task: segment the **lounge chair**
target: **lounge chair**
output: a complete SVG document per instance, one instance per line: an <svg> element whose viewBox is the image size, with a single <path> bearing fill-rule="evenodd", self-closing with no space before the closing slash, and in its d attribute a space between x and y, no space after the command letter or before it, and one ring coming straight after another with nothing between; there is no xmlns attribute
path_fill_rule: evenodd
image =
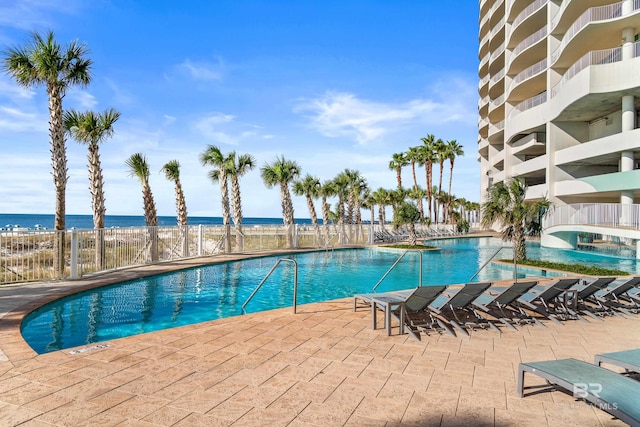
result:
<svg viewBox="0 0 640 427"><path fill-rule="evenodd" d="M529 315L518 305L517 300L532 288L537 285L538 281L531 281L527 282L516 282L509 286L497 295L491 296L486 294L476 299L472 303L475 307L492 316L510 328L515 330L514 323L534 323L542 325L535 317Z"/></svg>
<svg viewBox="0 0 640 427"><path fill-rule="evenodd" d="M541 377L547 381L573 393L574 397L584 399L592 403L598 408L605 411L632 426L640 426L640 406L637 401L640 394L640 382L592 364L574 359L563 359L548 361L523 363L519 364L519 370L517 382L518 397L523 397L524 387L524 377L525 373L533 374Z"/></svg>
<svg viewBox="0 0 640 427"><path fill-rule="evenodd" d="M542 292L538 293L529 292L518 299L518 303L527 308L543 316L552 321L559 323L558 319L563 320L570 318L579 318L584 319L567 305L567 292L570 288L579 283L579 278L573 278L569 279L560 279L545 288Z"/></svg>
<svg viewBox="0 0 640 427"><path fill-rule="evenodd" d="M624 368L627 372L630 371L640 373L640 349L634 349L630 350L601 354L595 355L594 363L600 366L604 363Z"/></svg>
<svg viewBox="0 0 640 427"><path fill-rule="evenodd" d="M395 317L399 323L400 334L404 333L405 325L409 334L415 339L420 340L420 330L435 330L437 331L444 330L455 336L452 330L443 322L435 317L428 311L428 306L438 298L447 288L447 286L424 286L417 288L409 295L405 298L399 298L398 295L388 294L375 296L372 300L372 316L377 309L385 311L385 326L387 331L387 335L391 335L391 316Z"/></svg>
<svg viewBox="0 0 640 427"><path fill-rule="evenodd" d="M612 288L608 288L605 290L595 294L595 298L605 306L631 316L640 312L640 306L636 300L628 296L628 292L637 288L640 284L640 277L633 277Z"/></svg>
<svg viewBox="0 0 640 427"><path fill-rule="evenodd" d="M599 321L601 316L616 314L613 310L603 305L595 296L596 293L604 290L616 279L612 277L606 277L602 278L599 278L589 283L584 287L578 291L577 298L577 313L584 314Z"/></svg>
<svg viewBox="0 0 640 427"><path fill-rule="evenodd" d="M472 302L486 291L492 284L488 282L478 282L474 283L468 283L459 288L456 292L450 295L444 300L435 302L429 306L429 309L442 317L458 331L466 336L470 336L464 327L472 329L476 327L489 327L494 330L499 331L499 329L489 320L479 315L475 309L473 309ZM464 314L464 319L459 316Z"/></svg>

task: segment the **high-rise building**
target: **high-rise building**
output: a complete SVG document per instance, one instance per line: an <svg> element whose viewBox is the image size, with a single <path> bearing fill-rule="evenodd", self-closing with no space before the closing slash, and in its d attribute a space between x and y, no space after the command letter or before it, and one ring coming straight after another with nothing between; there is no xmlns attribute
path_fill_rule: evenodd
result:
<svg viewBox="0 0 640 427"><path fill-rule="evenodd" d="M478 150L481 167L481 201L486 200L487 189L494 183L522 176L527 187L527 199L534 200L545 196L556 206L583 203L607 203L625 205L640 203L640 132L637 112L640 108L640 0L480 0L479 35L479 125Z"/></svg>

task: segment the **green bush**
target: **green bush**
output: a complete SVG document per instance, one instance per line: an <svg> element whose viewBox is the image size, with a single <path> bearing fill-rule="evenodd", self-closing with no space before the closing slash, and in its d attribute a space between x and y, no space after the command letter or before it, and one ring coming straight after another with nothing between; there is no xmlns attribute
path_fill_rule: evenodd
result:
<svg viewBox="0 0 640 427"><path fill-rule="evenodd" d="M565 264L563 263L529 259L519 262L519 265L523 265L546 269L551 269L580 274L595 276L616 276L629 275L630 273L625 271L578 264ZM508 263L513 263L513 259L504 259L500 261Z"/></svg>

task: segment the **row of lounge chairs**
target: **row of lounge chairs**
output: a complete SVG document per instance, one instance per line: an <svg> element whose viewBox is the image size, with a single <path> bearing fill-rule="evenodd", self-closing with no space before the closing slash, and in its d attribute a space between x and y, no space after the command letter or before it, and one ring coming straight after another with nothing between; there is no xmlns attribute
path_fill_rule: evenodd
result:
<svg viewBox="0 0 640 427"><path fill-rule="evenodd" d="M389 243L403 241L409 238L409 233L401 230L383 230L374 232L374 243ZM439 229L435 228L428 228L430 229L416 230L416 234L419 239L436 238L460 235L460 233L454 231L446 228Z"/></svg>
<svg viewBox="0 0 640 427"><path fill-rule="evenodd" d="M555 322L571 319L577 319L585 321L589 318L599 320L605 315L633 316L640 312L640 276L617 280L611 276L596 279L562 278L547 286L539 286L537 281L516 282L506 287L493 287L491 282L469 283L459 286L433 286L419 287L412 291L362 294L354 295L354 311L363 304L371 309L373 329L377 328L376 315L378 310L384 311L387 334L391 334L391 318L398 319L401 334L406 330L415 339L420 340L420 333L443 332L456 336L456 332L469 336L468 330L479 328L489 328L500 332L498 325L513 329L520 324L535 324L545 326L540 320L549 320Z"/></svg>
<svg viewBox="0 0 640 427"><path fill-rule="evenodd" d="M575 398L583 399L632 426L640 426L640 382L634 379L632 375L640 373L640 349L633 349L624 351L596 355L593 364L571 358L567 359L523 363L519 364L517 388L519 397L524 397L524 381L525 373L536 375L544 379L549 383L571 392ZM622 374L601 367L602 364L614 365L626 371Z"/></svg>

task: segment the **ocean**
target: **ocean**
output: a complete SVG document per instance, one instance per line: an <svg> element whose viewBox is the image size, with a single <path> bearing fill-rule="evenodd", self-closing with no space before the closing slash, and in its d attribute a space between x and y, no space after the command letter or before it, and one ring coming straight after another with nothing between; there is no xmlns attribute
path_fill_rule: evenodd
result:
<svg viewBox="0 0 640 427"><path fill-rule="evenodd" d="M0 214L0 228L27 228L31 229L40 228L54 229L54 214ZM145 226L144 216L133 216L105 215L105 228L118 227ZM66 228L87 229L93 229L93 219L92 215L66 215ZM282 218L243 218L243 225L283 225ZM222 225L222 217L188 217L189 225ZM177 222L176 216L158 216L158 224L161 226L175 226ZM295 219L295 223L300 224L311 224L310 219Z"/></svg>

